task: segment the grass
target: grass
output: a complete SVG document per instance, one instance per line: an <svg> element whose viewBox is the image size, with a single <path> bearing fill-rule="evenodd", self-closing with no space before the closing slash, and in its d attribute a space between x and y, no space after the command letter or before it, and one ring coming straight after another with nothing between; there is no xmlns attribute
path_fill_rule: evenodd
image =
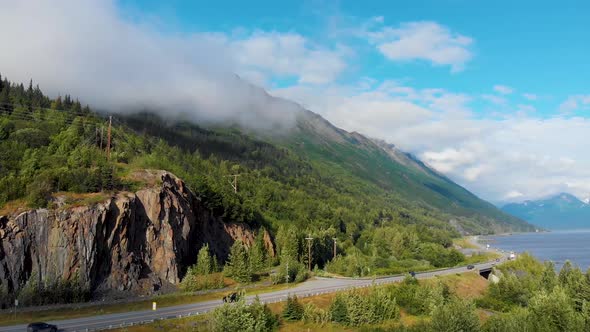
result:
<svg viewBox="0 0 590 332"><path fill-rule="evenodd" d="M453 240L453 244L460 247L464 249L477 249L481 248L474 244L470 238L471 237L463 237L461 238L455 239Z"/></svg>
<svg viewBox="0 0 590 332"><path fill-rule="evenodd" d="M483 263L491 261L496 259L502 257L502 255L496 252L492 251L488 252L483 252L480 254L476 254L469 257L466 257L465 261L459 264L460 265L473 264Z"/></svg>
<svg viewBox="0 0 590 332"><path fill-rule="evenodd" d="M126 332L147 332L158 331L177 332L192 331L194 332L209 331L208 319L208 315L203 315L201 316L196 316L188 318L173 319L160 321L147 325L142 325L118 329L114 329L113 331Z"/></svg>
<svg viewBox="0 0 590 332"><path fill-rule="evenodd" d="M19 200L15 200L7 202L0 208L0 216L18 214L18 213L26 211L30 209L27 205L27 204L26 200L22 199L17 199Z"/></svg>
<svg viewBox="0 0 590 332"><path fill-rule="evenodd" d="M166 307L190 303L219 299L226 295L231 291L226 290L224 291L214 291L210 293L197 295L190 293L173 293L135 302L104 305L99 305L75 308L74 307L25 312L17 312L16 316L12 313L0 314L0 326L19 324L26 323L33 321L46 321L77 318L83 317L142 310L151 309L153 301L157 302L158 307ZM253 295L280 290L297 286L292 283L288 285L284 284L266 286L262 286L252 290L246 291L246 295Z"/></svg>
<svg viewBox="0 0 590 332"><path fill-rule="evenodd" d="M421 281L421 283L427 284L431 283L442 282L449 286L450 290L461 298L472 299L479 297L483 295L488 286L488 281L476 272L468 272L470 273L465 273L441 276Z"/></svg>
<svg viewBox="0 0 590 332"><path fill-rule="evenodd" d="M452 291L462 298L472 299L481 296L486 289L488 284L486 280L474 272L460 274L440 276L431 279L421 280L420 282L426 284L431 283L442 282L448 285ZM167 320L146 325L115 330L121 332L148 332L171 331L207 331L209 315L203 315L189 318ZM280 332L319 331L346 331L350 332L363 330L358 328L351 328L332 323L323 325L315 324L310 324L302 322L286 322L282 321L279 330ZM400 325L411 326L430 319L430 317L410 315L401 307L399 320L386 321L378 326L372 326L387 329L392 329ZM327 309L330 305L337 293L330 293L298 299L304 305L310 302L320 308ZM267 304L273 313L278 314L282 312L285 302ZM484 321L489 318L489 312L482 310L478 310L477 313L481 320ZM385 285L377 287L390 287L390 285Z"/></svg>
<svg viewBox="0 0 590 332"><path fill-rule="evenodd" d="M53 194L54 197L63 197L65 204L59 209L65 209L82 206L90 206L98 203L102 203L106 201L111 197L110 193L101 192L95 193L84 193L62 192L58 192Z"/></svg>

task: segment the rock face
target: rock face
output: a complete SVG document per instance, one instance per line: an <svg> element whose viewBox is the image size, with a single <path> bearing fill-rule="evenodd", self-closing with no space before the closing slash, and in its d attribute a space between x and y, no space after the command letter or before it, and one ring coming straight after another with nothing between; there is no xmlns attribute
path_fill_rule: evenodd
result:
<svg viewBox="0 0 590 332"><path fill-rule="evenodd" d="M91 205L53 210L41 209L28 211L14 217L0 216L0 286L16 293L32 275L42 280L71 279L76 278L91 290L153 291L170 284L177 284L188 266L195 263L198 251L206 242L220 261L225 260L234 241L241 240L248 246L253 243L256 233L247 224L228 223L213 215L181 181L169 173L160 172L161 185L139 191L135 193L121 193L103 203ZM274 254L272 239L265 230L265 244L270 254Z"/></svg>

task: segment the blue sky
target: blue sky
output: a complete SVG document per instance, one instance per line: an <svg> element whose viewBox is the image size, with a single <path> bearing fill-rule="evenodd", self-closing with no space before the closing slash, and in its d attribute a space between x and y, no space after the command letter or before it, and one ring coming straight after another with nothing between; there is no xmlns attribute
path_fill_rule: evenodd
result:
<svg viewBox="0 0 590 332"><path fill-rule="evenodd" d="M586 1L567 1L560 3L549 1L361 1L215 1L206 5L200 1L148 1L126 0L119 3L125 14L132 18L150 15L160 20L160 27L173 33L190 33L206 31L216 31L231 34L242 29L251 32L257 30L299 34L329 48L341 43L353 49L355 54L347 57L348 67L337 75L337 82L344 83L366 76L379 80L400 79L409 82L416 88L443 87L448 90L472 94L499 94L492 89L496 85L505 85L513 89L514 93L503 97L513 103L525 104L535 107L537 116L550 116L559 110L559 106L569 95L584 94L590 75L590 61L586 61L590 48L590 25L588 18L590 3ZM464 63L464 69L451 73L448 66L434 65L426 60L391 61L360 37L347 34L349 30L357 29L375 17L383 17L383 26L396 26L405 22L430 21L441 25L455 33L474 39L466 48L473 57ZM295 81L293 77L275 77L273 83L283 87ZM474 100L473 104L480 112L490 108L484 100ZM537 100L531 101L522 94L537 95ZM575 113L582 116L588 112Z"/></svg>
<svg viewBox="0 0 590 332"><path fill-rule="evenodd" d="M388 141L409 152L482 197L498 204L537 198L566 191L584 199L590 198L590 155L586 146L590 138L590 1L338 1L308 0L301 1L59 0L32 0L17 2L0 2L0 30L12 32L3 38L3 50L0 54L1 74L26 83L32 78L52 95L69 93L98 108L123 111L154 104L165 115L183 114L199 121L233 121L260 129L273 125L292 126L294 103L270 101L261 90L252 89L251 84L320 114L341 128Z"/></svg>

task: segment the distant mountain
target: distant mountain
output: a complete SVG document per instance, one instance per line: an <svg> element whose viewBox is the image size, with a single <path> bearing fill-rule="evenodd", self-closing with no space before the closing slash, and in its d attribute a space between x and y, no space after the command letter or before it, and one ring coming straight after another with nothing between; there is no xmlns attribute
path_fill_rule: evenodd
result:
<svg viewBox="0 0 590 332"><path fill-rule="evenodd" d="M348 132L335 126L319 115L310 111L303 111L298 114L296 128L281 139L268 138L271 143L283 145L289 149L323 167L329 167L330 173L336 176L351 177L367 181L404 200L435 209L451 215L450 219L458 220L461 228L465 233L474 234L491 232L496 233L508 231L528 231L535 230L533 226L509 214L505 213L492 204L483 200L435 170L429 167L417 158L384 141L369 138L357 132Z"/></svg>
<svg viewBox="0 0 590 332"><path fill-rule="evenodd" d="M505 205L502 210L538 226L549 229L569 229L590 228L590 205L587 200L583 201L572 195L567 193L562 193L546 199L531 201L530 200L520 203L513 203Z"/></svg>

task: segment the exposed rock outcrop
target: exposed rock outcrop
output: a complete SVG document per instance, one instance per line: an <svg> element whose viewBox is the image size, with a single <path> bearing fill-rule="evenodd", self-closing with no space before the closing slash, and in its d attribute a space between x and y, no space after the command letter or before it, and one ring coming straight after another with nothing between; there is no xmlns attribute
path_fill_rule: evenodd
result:
<svg viewBox="0 0 590 332"><path fill-rule="evenodd" d="M238 239L251 246L255 238L255 231L245 224L225 222L205 208L198 197L189 190L181 180L166 172L158 172L161 184L133 193L120 193L104 202L87 206L65 207L54 210L40 209L28 211L15 216L0 216L0 285L15 293L33 275L42 280L49 280L78 278L86 286L93 290L130 290L135 291L156 290L165 285L178 283L189 265L195 263L198 250L204 243L208 243L212 251L221 260L226 259L230 246ZM270 234L265 233L263 237L269 253L275 254Z"/></svg>

